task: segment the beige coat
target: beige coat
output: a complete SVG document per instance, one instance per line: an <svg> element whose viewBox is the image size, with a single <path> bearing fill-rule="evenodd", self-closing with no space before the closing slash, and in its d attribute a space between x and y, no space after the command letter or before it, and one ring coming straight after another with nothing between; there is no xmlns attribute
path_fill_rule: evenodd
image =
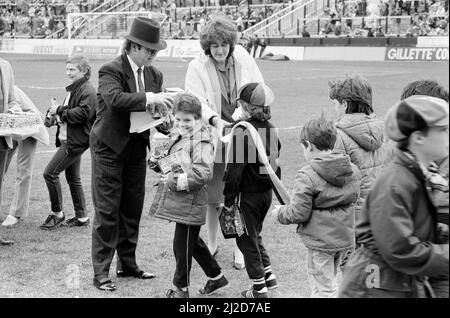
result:
<svg viewBox="0 0 450 318"><path fill-rule="evenodd" d="M10 109L19 107L18 103L15 96L14 89L14 78L12 68L9 62L0 58L0 73L1 79L0 77L1 86L3 97L2 113L6 113ZM11 149L12 147L12 137L5 137L6 142Z"/></svg>

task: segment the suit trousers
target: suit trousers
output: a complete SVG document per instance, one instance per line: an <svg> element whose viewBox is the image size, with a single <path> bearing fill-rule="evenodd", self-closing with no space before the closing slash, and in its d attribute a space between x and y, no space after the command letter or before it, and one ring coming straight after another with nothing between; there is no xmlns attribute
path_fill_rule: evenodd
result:
<svg viewBox="0 0 450 318"><path fill-rule="evenodd" d="M121 153L117 153L104 143L92 132L90 136L90 144L92 163L92 195L95 212L92 235L92 258L95 278L100 280L108 277L110 266L115 253L117 250L117 270L134 271L138 269L135 253L138 240L139 225L143 207L145 192L146 164L146 153L147 141L139 135L133 135Z"/></svg>
<svg viewBox="0 0 450 318"><path fill-rule="evenodd" d="M259 279L265 276L264 268L265 268L271 265L269 256L263 244L261 235L263 223L272 201L272 190L261 193L241 193L240 203L240 207L244 217L248 233L236 238L237 245L244 256L244 260L247 273L250 279Z"/></svg>
<svg viewBox="0 0 450 318"><path fill-rule="evenodd" d="M30 137L23 140L19 141L17 149L17 171L13 197L9 212L9 214L15 217L26 217L28 214L29 203L33 170L37 145L37 140Z"/></svg>
<svg viewBox="0 0 450 318"><path fill-rule="evenodd" d="M176 269L173 280L174 285L180 288L188 287L190 284L190 278L189 280L192 262L192 258L194 258L203 270L207 277L212 278L218 276L221 272L219 265L211 254L203 239L199 235L201 226L186 225L184 224L176 223L174 238L173 243L173 248L176 261Z"/></svg>
<svg viewBox="0 0 450 318"><path fill-rule="evenodd" d="M1 208L2 196L2 187L4 175L5 175L7 171L18 144L17 141L13 141L13 148L9 148L5 140L5 138L0 136L0 206Z"/></svg>

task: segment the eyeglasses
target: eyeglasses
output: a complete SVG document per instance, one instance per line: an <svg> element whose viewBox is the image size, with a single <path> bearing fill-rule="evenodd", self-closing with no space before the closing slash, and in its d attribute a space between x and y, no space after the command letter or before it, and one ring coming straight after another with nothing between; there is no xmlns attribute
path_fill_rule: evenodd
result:
<svg viewBox="0 0 450 318"><path fill-rule="evenodd" d="M145 49L149 55L155 55L158 51L158 50L146 48Z"/></svg>

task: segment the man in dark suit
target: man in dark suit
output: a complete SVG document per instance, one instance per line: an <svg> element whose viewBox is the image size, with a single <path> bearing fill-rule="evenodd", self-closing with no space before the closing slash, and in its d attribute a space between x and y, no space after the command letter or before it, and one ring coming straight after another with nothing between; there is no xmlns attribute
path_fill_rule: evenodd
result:
<svg viewBox="0 0 450 318"><path fill-rule="evenodd" d="M98 104L97 116L90 135L90 143L92 162L92 193L95 212L92 236L92 258L94 270L94 284L99 290L112 291L116 289L115 284L108 278L110 266L115 252L117 250L117 277L134 277L144 279L155 278L154 274L145 272L137 266L135 252L138 239L139 224L143 207L145 191L146 161L146 150L149 145L149 130L142 133L130 133L130 112L144 112L147 107L153 111L156 107L164 113L171 105L173 101L171 95L161 92L163 79L162 73L154 67L150 66L158 51L166 48L166 42L160 39L160 25L154 20L140 17L134 20L129 33L125 37L124 53L110 62L102 66L99 71Z"/></svg>

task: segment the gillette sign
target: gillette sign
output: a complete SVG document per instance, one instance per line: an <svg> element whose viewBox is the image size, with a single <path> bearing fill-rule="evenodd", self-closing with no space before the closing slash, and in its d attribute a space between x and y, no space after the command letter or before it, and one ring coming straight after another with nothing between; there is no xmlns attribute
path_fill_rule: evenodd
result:
<svg viewBox="0 0 450 318"><path fill-rule="evenodd" d="M449 47L431 47L427 48L401 47L388 47L386 49L385 60L388 61L449 61Z"/></svg>

